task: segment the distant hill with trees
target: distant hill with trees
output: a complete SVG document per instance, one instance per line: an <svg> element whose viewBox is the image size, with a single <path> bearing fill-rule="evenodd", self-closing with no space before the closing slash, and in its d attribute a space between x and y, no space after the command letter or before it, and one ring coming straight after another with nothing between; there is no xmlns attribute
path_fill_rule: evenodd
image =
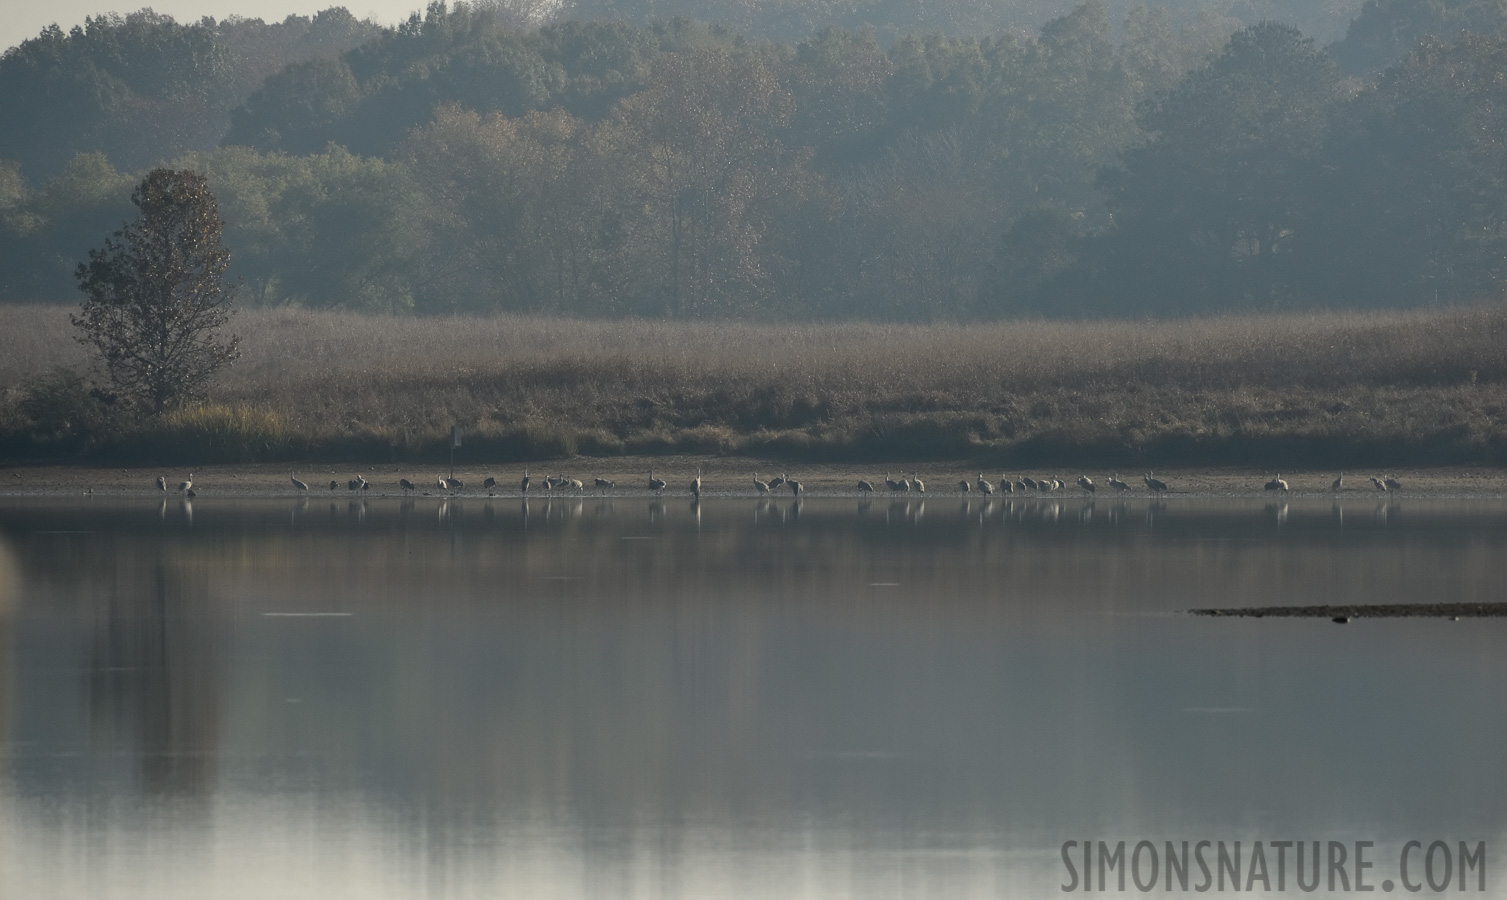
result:
<svg viewBox="0 0 1507 900"><path fill-rule="evenodd" d="M182 25L149 11L97 18L67 33L54 28L0 56L0 301L77 301L73 268L130 214L129 190L154 165L201 173L217 197L244 302L414 313L506 311L604 317L967 320L1052 316L1172 316L1279 309L1400 307L1500 300L1506 272L1507 0L1253 0L1146 7L1092 0L1079 5L739 3L681 9L669 0L578 0L561 7L492 0L475 4L435 2L395 29L357 20L341 7L271 25L252 19Z"/></svg>

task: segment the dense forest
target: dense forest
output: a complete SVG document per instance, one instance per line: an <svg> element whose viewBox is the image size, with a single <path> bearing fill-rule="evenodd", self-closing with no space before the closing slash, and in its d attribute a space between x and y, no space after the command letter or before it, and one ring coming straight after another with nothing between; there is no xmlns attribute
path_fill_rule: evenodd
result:
<svg viewBox="0 0 1507 900"><path fill-rule="evenodd" d="M130 189L155 165L202 172L218 199L243 303L402 313L517 312L599 317L970 320L1052 316L1179 316L1214 312L1443 305L1499 299L1507 259L1507 0L1254 0L1150 7L1090 0L1042 22L1051 3L775 2L580 0L565 4L488 1L432 5L396 28L380 27L338 8L274 24L238 19L181 24L147 10L47 31L0 56L0 301L77 302L73 268L130 214Z"/></svg>

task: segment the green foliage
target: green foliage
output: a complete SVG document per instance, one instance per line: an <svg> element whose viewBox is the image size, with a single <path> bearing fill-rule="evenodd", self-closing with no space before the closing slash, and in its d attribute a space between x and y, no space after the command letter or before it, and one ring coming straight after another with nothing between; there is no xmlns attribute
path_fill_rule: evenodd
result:
<svg viewBox="0 0 1507 900"><path fill-rule="evenodd" d="M1142 109L1140 120L1151 140L1122 154L1123 168L1107 171L1102 179L1117 228L1097 249L1108 275L1105 286L1121 308L1177 314L1207 310L1210 305L1265 308L1285 303L1298 288L1290 264L1307 236L1302 228L1310 162L1323 141L1328 115L1342 95L1340 78L1330 59L1293 28L1265 23L1236 33L1218 59L1182 79L1176 87Z"/></svg>
<svg viewBox="0 0 1507 900"><path fill-rule="evenodd" d="M13 238L22 236L34 228L36 224L25 208L29 192L20 170L20 163L10 160L0 160L0 228L7 237Z"/></svg>
<svg viewBox="0 0 1507 900"><path fill-rule="evenodd" d="M222 339L218 331L228 322L234 291L223 281L230 254L221 244L222 227L214 199L201 175L161 169L152 171L131 196L140 216L108 239L102 249L90 251L88 263L78 265L77 278L86 299L72 323L84 333L77 339L94 348L114 389L127 400L152 413L159 414L203 393L211 377L238 358L237 338Z"/></svg>
<svg viewBox="0 0 1507 900"><path fill-rule="evenodd" d="M342 8L328 10L311 19L295 17L270 26L258 20L232 19L220 24L209 18L184 26L148 8L131 14L95 16L66 33L54 25L0 57L0 158L16 160L31 179L48 179L79 152L104 152L113 166L138 171L178 154L215 147L230 126L229 115L271 74L289 63L340 52L372 36L377 30L369 23L359 23Z"/></svg>
<svg viewBox="0 0 1507 900"><path fill-rule="evenodd" d="M293 182L302 177L311 160L278 154L260 154L246 147L228 146L212 152L190 154L172 162L172 168L199 172L209 185L225 223L224 241L236 249L227 276L243 285L250 302L267 305L287 300L282 287L293 252L290 216L284 214L283 197Z"/></svg>
<svg viewBox="0 0 1507 900"><path fill-rule="evenodd" d="M99 19L72 35L51 30L0 61L0 101L33 116L36 104L87 95L148 122L132 136L205 176L216 195L250 302L404 313L544 312L580 316L681 318L959 320L1028 314L1177 316L1238 309L1477 302L1503 287L1503 53L1491 33L1428 41L1383 75L1345 78L1335 63L1366 34L1391 34L1396 50L1417 21L1495 30L1499 5L1472 0L1373 0L1332 54L1290 24L1234 25L1261 11L1302 21L1337 20L1360 1L1242 0L1127 8L1122 0L1029 4L1043 24L982 37L948 35L1006 12L979 3L739 6L724 11L754 30L777 20L799 30L799 44L759 43L722 25L661 18L674 8L617 3L614 15L657 18L653 24L557 19L533 0L432 3L398 29L379 30L338 8L273 25L241 20L182 27L154 13ZM116 169L125 139L98 142L100 116L78 115L67 140L104 145L106 152L0 162L0 299L59 298L74 260L122 213L131 176ZM230 142L215 149L200 137L159 139L154 110L187 110L197 117L230 96L247 98L229 117ZM884 29L810 28L829 11L833 21L884 21ZM930 32L899 35L894 23L924 21Z"/></svg>
<svg viewBox="0 0 1507 900"><path fill-rule="evenodd" d="M1465 36L1451 44L1430 38L1336 114L1320 167L1327 176L1314 190L1317 255L1324 261L1309 273L1316 291L1337 301L1381 306L1473 302L1498 299L1507 280L1507 97L1507 36Z"/></svg>
<svg viewBox="0 0 1507 900"><path fill-rule="evenodd" d="M90 388L84 373L62 367L57 367L49 372L31 378L22 385L22 397L17 408L26 419L25 430L35 441L56 451L77 451L111 432L115 426L115 410L109 398Z"/></svg>
<svg viewBox="0 0 1507 900"><path fill-rule="evenodd" d="M407 173L400 166L378 159L358 157L339 147L330 147L325 153L299 161L276 203L276 215L283 224L283 239L275 261L281 288L288 297L312 306L327 306L375 312L398 312L413 309L416 271L426 245L422 207Z"/></svg>
<svg viewBox="0 0 1507 900"><path fill-rule="evenodd" d="M205 25L179 26L171 18L145 10L123 17L113 15L91 18L65 35L54 27L0 58L0 120L9 124L0 134L0 156L21 160L25 170L41 177L51 174L78 149L109 146L114 162L132 168L196 144L212 143L218 136L217 121L222 118L229 70L228 55Z"/></svg>
<svg viewBox="0 0 1507 900"><path fill-rule="evenodd" d="M129 209L128 198L133 179L116 171L102 152L76 155L38 190L28 190L23 182L14 182L13 205L2 214L12 239L0 242L0 296L10 302L66 298L72 291L74 267L102 233L121 221Z"/></svg>
<svg viewBox="0 0 1507 900"><path fill-rule="evenodd" d="M1344 38L1332 47L1333 56L1347 73L1373 75L1398 63L1426 36L1451 39L1463 32L1492 36L1507 34L1507 7L1497 0L1368 0L1350 23Z"/></svg>
<svg viewBox="0 0 1507 900"><path fill-rule="evenodd" d="M267 150L281 149L291 153L311 153L323 148L335 125L351 115L361 102L362 94L344 60L320 57L288 66L267 78L258 91L232 113L232 123L225 139L227 143Z"/></svg>

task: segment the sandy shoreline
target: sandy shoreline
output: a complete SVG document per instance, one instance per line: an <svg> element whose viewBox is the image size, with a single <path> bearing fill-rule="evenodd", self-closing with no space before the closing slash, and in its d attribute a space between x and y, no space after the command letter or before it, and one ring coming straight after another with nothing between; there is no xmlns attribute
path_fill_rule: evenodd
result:
<svg viewBox="0 0 1507 900"><path fill-rule="evenodd" d="M667 482L665 494L686 494L699 466L705 495L754 495L753 472L766 481L783 471L801 482L807 495L856 495L858 480L867 479L884 495L886 470L846 464L792 466L742 458L681 456L592 458L490 466L456 462L455 476L465 484L462 494L516 496L526 468L532 477L530 495L540 493L544 476L556 474L583 481L586 494L648 495L649 472ZM354 464L292 468L282 464L206 466L194 469L29 466L0 468L0 496L146 495L159 493L156 477L165 476L170 493L191 474L198 496L294 496L301 493L289 479L294 474L310 486L310 493L330 493L329 482L337 482L336 493L347 494L347 483L359 475L371 483L367 495L399 495L401 477L414 482L419 493L439 493L435 482L448 468ZM1369 478L1395 476L1403 487L1398 496L1507 498L1507 468L1444 467L1383 472L1346 472L1340 497L1382 497ZM1154 473L1168 484L1170 496L1274 496L1262 487L1274 474L1247 470L1173 469ZM958 481L976 482L978 470L962 462L890 468L888 474L897 479L918 472L928 495L959 495ZM1075 482L1081 473L1096 482L1096 496L1114 495L1107 483L1111 472L1041 471L985 472L983 477L997 485L1002 477L1060 478L1065 487L1049 495L1067 497L1088 495ZM1282 472L1291 497L1331 497L1335 471ZM1121 472L1119 477L1131 486L1130 496L1148 496L1139 472ZM616 487L606 491L592 487L597 476L616 482ZM492 490L481 486L488 476L499 482Z"/></svg>

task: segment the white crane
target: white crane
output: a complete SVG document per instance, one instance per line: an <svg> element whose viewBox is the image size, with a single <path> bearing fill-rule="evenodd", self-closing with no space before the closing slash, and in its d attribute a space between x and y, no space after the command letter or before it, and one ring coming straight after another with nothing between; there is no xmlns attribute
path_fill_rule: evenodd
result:
<svg viewBox="0 0 1507 900"><path fill-rule="evenodd" d="M296 473L290 474L291 483L295 489L301 492L307 492L309 488L308 484L300 480L296 477Z"/></svg>
<svg viewBox="0 0 1507 900"><path fill-rule="evenodd" d="M1286 492L1290 489L1288 484L1281 476L1278 472L1273 478L1264 485L1264 489L1268 491L1273 491Z"/></svg>
<svg viewBox="0 0 1507 900"><path fill-rule="evenodd" d="M192 488L194 475L190 474L187 479L179 484L177 489L179 493L187 494Z"/></svg>
<svg viewBox="0 0 1507 900"><path fill-rule="evenodd" d="M690 489L692 494L699 499L701 492L702 483L701 478L701 469L699 466L696 471L696 476L691 483Z"/></svg>

